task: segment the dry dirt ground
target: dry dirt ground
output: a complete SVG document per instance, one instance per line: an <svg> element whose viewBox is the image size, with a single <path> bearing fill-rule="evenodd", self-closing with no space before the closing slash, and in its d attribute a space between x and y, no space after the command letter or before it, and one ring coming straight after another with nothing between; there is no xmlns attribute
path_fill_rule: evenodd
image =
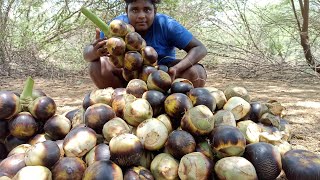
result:
<svg viewBox="0 0 320 180"><path fill-rule="evenodd" d="M223 90L227 86L233 84L245 87L248 91L252 100L266 101L269 100L276 100L282 104L286 109L284 119L288 120L292 126L293 136L290 142L294 148L307 149L320 155L320 78L306 79L297 79L293 81L283 80L243 79L232 79L224 78L209 71L208 76L207 86L211 86ZM39 78L34 78L35 82L35 88L43 90L46 94L54 99L58 107L58 113L63 113L65 112L81 106L85 94L96 88L88 77L78 77L76 78L69 78L62 80L55 80ZM0 90L12 90L21 92L25 79L21 79L2 77L0 81Z"/></svg>

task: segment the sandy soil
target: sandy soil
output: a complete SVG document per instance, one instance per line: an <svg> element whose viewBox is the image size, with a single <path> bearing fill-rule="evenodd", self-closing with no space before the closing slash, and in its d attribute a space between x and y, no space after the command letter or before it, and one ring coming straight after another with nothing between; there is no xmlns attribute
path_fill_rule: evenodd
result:
<svg viewBox="0 0 320 180"><path fill-rule="evenodd" d="M223 90L227 86L233 84L239 85L245 87L248 91L252 100L266 101L269 100L276 100L282 104L286 109L284 119L288 120L292 126L293 136L290 142L294 148L307 149L320 155L320 79L298 79L294 81L275 80L251 79L241 80L243 79L229 79L221 77L220 75L209 72L208 77L207 86L211 86ZM34 78L35 82L35 88L41 89L49 96L53 98L58 106L58 113L63 113L65 112L81 106L84 95L94 89L96 88L88 77L79 77L75 78L69 78L65 80L55 80L39 78ZM20 92L22 89L25 79L17 79L2 77L0 81L0 90L12 90Z"/></svg>

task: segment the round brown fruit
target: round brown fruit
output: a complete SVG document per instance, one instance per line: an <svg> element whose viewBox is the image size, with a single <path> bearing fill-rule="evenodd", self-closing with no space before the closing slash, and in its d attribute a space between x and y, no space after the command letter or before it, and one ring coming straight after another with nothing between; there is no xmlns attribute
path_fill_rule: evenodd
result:
<svg viewBox="0 0 320 180"><path fill-rule="evenodd" d="M243 153L246 147L246 140L244 136L237 127L222 125L217 127L213 130L210 138L211 146L213 150L213 151L217 153L217 157L220 159L224 157L235 156L241 156Z"/></svg>
<svg viewBox="0 0 320 180"><path fill-rule="evenodd" d="M152 173L155 179L178 179L178 175L179 161L178 161L171 155L166 153L162 153L157 155L156 155L152 161L150 166L150 170Z"/></svg>
<svg viewBox="0 0 320 180"><path fill-rule="evenodd" d="M123 166L129 166L138 165L143 152L143 146L141 142L138 137L132 134L125 133L111 139L109 145L111 157L109 158L118 165Z"/></svg>
<svg viewBox="0 0 320 180"><path fill-rule="evenodd" d="M44 130L47 135L53 140L60 140L64 138L69 132L71 130L71 126L72 126L71 122L69 119L62 115L57 115L59 114L55 115L48 120L46 122L44 126Z"/></svg>
<svg viewBox="0 0 320 180"><path fill-rule="evenodd" d="M151 106L147 100L146 99L138 98L137 99L130 103L127 103L124 108L124 120L129 124L136 127L137 126L143 121L145 120L153 117L153 111Z"/></svg>
<svg viewBox="0 0 320 180"><path fill-rule="evenodd" d="M95 162L86 169L83 176L83 180L103 179L108 180L110 179L121 180L123 179L123 174L121 168L115 163L109 160L107 161L97 161Z"/></svg>
<svg viewBox="0 0 320 180"><path fill-rule="evenodd" d="M251 108L250 109L249 116L248 118L253 121L255 122L259 122L259 121L263 114L267 113L268 112L268 108L264 103L258 102L251 102L250 104Z"/></svg>
<svg viewBox="0 0 320 180"><path fill-rule="evenodd" d="M84 115L85 123L88 127L92 128L96 133L101 134L102 132L103 125L111 119L115 117L116 117L116 115L113 109L108 105L100 103L97 103L87 108Z"/></svg>
<svg viewBox="0 0 320 180"><path fill-rule="evenodd" d="M23 180L27 178L34 179L50 179L52 178L52 174L48 167L41 166L28 166L24 167L20 170L18 172L12 179L17 180Z"/></svg>
<svg viewBox="0 0 320 180"><path fill-rule="evenodd" d="M181 158L179 165L178 174L181 180L195 179L200 180L206 180L212 178L212 174L213 164L211 160L203 154L199 152L193 152L188 154L187 154Z"/></svg>
<svg viewBox="0 0 320 180"><path fill-rule="evenodd" d="M137 98L141 98L142 96L148 89L146 82L140 79L133 79L131 80L130 80L126 87L126 92L127 94L131 94L135 96Z"/></svg>
<svg viewBox="0 0 320 180"><path fill-rule="evenodd" d="M155 90L159 91L163 93L165 93L170 89L171 85L171 78L169 74L161 70L157 70L149 75L147 81L147 85L149 90Z"/></svg>
<svg viewBox="0 0 320 180"><path fill-rule="evenodd" d="M124 54L126 49L126 45L123 39L121 38L116 37L112 37L107 40L106 45L105 45L109 53L114 56L120 56Z"/></svg>
<svg viewBox="0 0 320 180"><path fill-rule="evenodd" d="M214 126L214 121L213 114L207 106L203 105L198 105L189 109L188 109L184 115L181 120L181 128L195 136L208 135L213 130Z"/></svg>
<svg viewBox="0 0 320 180"><path fill-rule="evenodd" d="M112 138L121 134L126 133L130 133L130 129L127 123L122 119L118 117L116 117L112 119L111 120L104 124L102 132L105 139L105 141L109 143Z"/></svg>
<svg viewBox="0 0 320 180"><path fill-rule="evenodd" d="M16 147L22 144L28 143L27 142L26 138L25 140L21 139L18 138L13 136L13 135L10 134L5 138L4 143L5 145L7 150L10 151Z"/></svg>
<svg viewBox="0 0 320 180"><path fill-rule="evenodd" d="M164 111L164 102L166 98L166 97L162 92L154 90L150 90L143 93L142 98L147 100L150 104L152 108L153 112L153 116L157 116L163 113Z"/></svg>
<svg viewBox="0 0 320 180"><path fill-rule="evenodd" d="M37 98L33 101L33 102L29 104L28 109L31 114L38 120L45 121L49 119L51 117L56 113L57 107L54 100L50 97L46 96L42 96Z"/></svg>
<svg viewBox="0 0 320 180"><path fill-rule="evenodd" d="M170 133L166 143L165 146L166 149L174 158L179 159L185 155L189 153L194 152L196 147L196 143L195 140L191 134L186 131L182 130L175 130Z"/></svg>
<svg viewBox="0 0 320 180"><path fill-rule="evenodd" d="M125 94L117 96L116 96L113 101L112 103L112 107L115 112L117 117L123 118L124 108L126 105L127 104L132 102L137 99L136 98L136 97L131 94Z"/></svg>
<svg viewBox="0 0 320 180"><path fill-rule="evenodd" d="M29 148L25 154L25 162L27 166L44 166L50 168L59 160L60 156L60 150L56 142L48 140L40 143L38 143Z"/></svg>
<svg viewBox="0 0 320 180"><path fill-rule="evenodd" d="M6 158L0 162L0 174L2 173L4 175L10 178L13 178L16 173L21 169L26 166L24 158L25 154L23 153L19 153L21 154L16 154L8 157Z"/></svg>
<svg viewBox="0 0 320 180"><path fill-rule="evenodd" d="M171 117L173 117L177 119L182 118L182 117L187 110L193 107L192 103L188 96L184 94L180 93L173 93L166 98L164 104L165 108L165 112Z"/></svg>
<svg viewBox="0 0 320 180"><path fill-rule="evenodd" d="M141 54L139 52L135 51L128 51L125 53L124 60L124 68L130 71L134 71L139 70L141 69L143 64L143 60Z"/></svg>
<svg viewBox="0 0 320 180"><path fill-rule="evenodd" d="M20 101L18 96L14 93L9 91L0 91L0 120L8 120L10 119L21 111Z"/></svg>
<svg viewBox="0 0 320 180"><path fill-rule="evenodd" d="M194 88L192 82L187 79L181 78L177 78L179 79L176 79L172 82L171 87L171 93L182 93L187 94L190 90Z"/></svg>
<svg viewBox="0 0 320 180"><path fill-rule="evenodd" d="M139 76L139 70L133 71L129 70L125 68L123 68L122 74L122 78L123 77L126 82L127 80L127 82L133 79L137 79Z"/></svg>
<svg viewBox="0 0 320 180"><path fill-rule="evenodd" d="M147 46L141 49L141 53L143 60L143 64L146 65L154 66L156 63L158 58L158 54L154 48L150 46Z"/></svg>
<svg viewBox="0 0 320 180"><path fill-rule="evenodd" d="M63 148L67 157L82 157L94 147L96 146L97 139L96 132L90 128L89 127L85 127L79 126L80 127L76 127L69 132L64 139L63 146Z"/></svg>
<svg viewBox="0 0 320 180"><path fill-rule="evenodd" d="M219 160L215 165L214 169L219 179L241 179L252 180L256 180L258 179L255 168L254 167L251 162L250 162L246 159L242 157L226 157L224 158Z"/></svg>
<svg viewBox="0 0 320 180"><path fill-rule="evenodd" d="M16 137L20 139L28 139L34 135L37 131L38 129L38 125L36 121L32 115L30 113L26 112L21 112L10 121L9 122L9 129L11 134Z"/></svg>
<svg viewBox="0 0 320 180"><path fill-rule="evenodd" d="M150 180L154 180L152 173L146 168L142 166L135 166L137 167L132 167L127 170L126 171L124 175L124 180L141 179Z"/></svg>
<svg viewBox="0 0 320 180"><path fill-rule="evenodd" d="M248 102L250 102L250 97L248 92L247 89L241 86L233 85L229 85L224 91L224 93L226 97L227 101L228 100L232 97L240 97L247 101Z"/></svg>
<svg viewBox="0 0 320 180"><path fill-rule="evenodd" d="M280 152L277 149L277 148L270 144L262 142L258 142L260 143L249 144L246 148L244 153L243 156L245 158L251 162L255 168L257 173L258 179L265 180L276 179L279 175L281 171L282 167L281 158Z"/></svg>
<svg viewBox="0 0 320 180"><path fill-rule="evenodd" d="M116 19L115 19L111 21L109 25L110 31L111 36L116 36L120 37L125 36L128 32L128 28L127 23L124 22L124 21Z"/></svg>
<svg viewBox="0 0 320 180"><path fill-rule="evenodd" d="M307 180L320 179L320 157L316 154L312 152L305 150L297 149L293 149L295 150L291 150L284 154L282 158L282 162L283 166L282 166L287 178L291 180L300 180L302 179Z"/></svg>
<svg viewBox="0 0 320 180"><path fill-rule="evenodd" d="M129 32L125 37L125 41L127 49L131 51L139 51L144 47L146 47L146 42L142 37L141 35L136 32Z"/></svg>
<svg viewBox="0 0 320 180"><path fill-rule="evenodd" d="M147 82L148 76L152 73L158 70L154 67L152 66L143 66L142 69L141 73L139 75L139 79L143 80L143 81Z"/></svg>
<svg viewBox="0 0 320 180"><path fill-rule="evenodd" d="M111 63L113 65L117 68L123 68L124 66L124 55L114 56L116 55L110 55L108 58L108 59Z"/></svg>
<svg viewBox="0 0 320 180"><path fill-rule="evenodd" d="M110 151L109 146L103 143L101 143L96 146L87 153L85 157L86 164L89 166L95 162L98 161L103 161L110 160Z"/></svg>

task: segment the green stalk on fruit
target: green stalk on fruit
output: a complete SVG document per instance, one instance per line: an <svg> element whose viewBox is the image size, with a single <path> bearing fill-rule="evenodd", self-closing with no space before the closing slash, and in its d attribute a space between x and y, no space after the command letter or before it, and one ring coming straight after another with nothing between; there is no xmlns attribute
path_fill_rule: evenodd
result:
<svg viewBox="0 0 320 180"><path fill-rule="evenodd" d="M109 35L109 26L102 20L88 9L86 7L82 7L80 10L85 16L93 22L96 26L100 28L101 32L102 30L103 32L106 36Z"/></svg>
<svg viewBox="0 0 320 180"><path fill-rule="evenodd" d="M20 96L20 103L23 110L27 110L28 109L28 105L33 101L32 94L33 91L34 81L31 77L28 77L26 82L25 83L24 88Z"/></svg>

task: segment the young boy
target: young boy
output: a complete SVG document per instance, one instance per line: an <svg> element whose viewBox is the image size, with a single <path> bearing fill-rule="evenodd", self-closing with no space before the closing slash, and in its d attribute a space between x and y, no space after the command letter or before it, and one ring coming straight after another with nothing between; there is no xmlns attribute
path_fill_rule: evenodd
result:
<svg viewBox="0 0 320 180"><path fill-rule="evenodd" d="M198 63L201 59L205 57L207 53L206 47L197 39L184 27L172 18L164 14L157 13L157 9L156 4L161 2L161 0L125 0L126 6L126 14L118 16L114 19L120 19L132 25L137 33L138 33L145 39L148 46L152 46L158 53L158 65L167 65L169 68L169 73L172 79L180 78L184 78L189 80L193 83L194 87L203 87L205 84L207 76L206 72L203 66ZM116 88L126 86L122 77L122 70L113 66L108 60L108 54L106 50L102 48L106 41L103 34L97 28L95 42L85 47L83 54L86 61L90 62L89 73L91 78L97 87L102 88L111 87ZM183 49L188 54L182 59L176 59L175 48Z"/></svg>

